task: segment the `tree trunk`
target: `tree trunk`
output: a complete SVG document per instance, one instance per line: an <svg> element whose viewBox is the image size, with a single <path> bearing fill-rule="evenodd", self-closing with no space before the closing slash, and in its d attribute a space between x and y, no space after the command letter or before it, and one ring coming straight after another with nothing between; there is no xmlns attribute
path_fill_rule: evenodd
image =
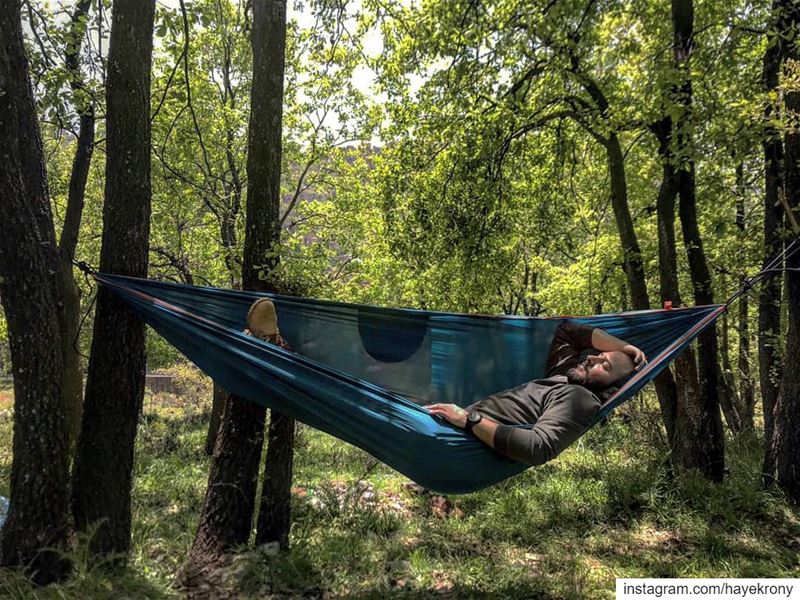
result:
<svg viewBox="0 0 800 600"><path fill-rule="evenodd" d="M241 289L241 279L238 271L239 267L236 258L236 244L237 240L236 223L240 212L243 187L240 175L240 169L236 162L233 148L235 133L231 128L227 128L225 154L231 176L230 189L226 190L226 196L232 198L232 202L228 210L223 213L220 225L220 236L225 255L225 262L229 277L229 284L232 289ZM215 383L212 407L206 441L206 454L211 455L214 448L225 401L220 399L228 393ZM233 110L236 106L236 99L230 77L231 60L229 48L231 44L225 44L225 58L222 66L223 82L225 93L224 99Z"/></svg>
<svg viewBox="0 0 800 600"><path fill-rule="evenodd" d="M228 272L231 289L240 289L241 285L237 271L238 267L235 260L236 234L235 224L239 209L240 203L237 199L234 204L235 212L231 212L224 215L223 224L220 229L221 239L225 254L225 262ZM213 399L206 440L205 449L208 456L212 455L215 445L225 401L228 392L214 381L213 392ZM233 190L234 198L238 198L241 194L241 185L231 151L227 149L228 162L233 174ZM228 138L230 145L230 134Z"/></svg>
<svg viewBox="0 0 800 600"><path fill-rule="evenodd" d="M637 310L644 310L650 306L647 290L641 253L630 212L628 201L623 152L617 134L611 133L606 146L609 165L609 170L612 192L612 205L624 253L624 267L630 292L632 303Z"/></svg>
<svg viewBox="0 0 800 600"><path fill-rule="evenodd" d="M755 408L755 392L750 363L749 301L748 297L744 295L739 298L739 317L738 322L739 348L737 364L740 379L738 411L740 418L742 432L753 432L755 428L754 422Z"/></svg>
<svg viewBox="0 0 800 600"><path fill-rule="evenodd" d="M280 203L281 141L285 32L285 2L276 1L253 3L252 45L253 49L253 76L248 141L247 173L248 177L246 223L242 276L244 290L275 291L275 269L278 263L276 248L280 241L279 207ZM253 519L258 468L261 456L266 409L232 395L226 404L217 436L208 490L196 537L180 577L187 585L195 585L236 546L248 541L243 529L237 525L247 523L247 535ZM283 482L286 472L291 476L292 440L285 427L278 427L279 421L273 419L268 453L283 459L266 462L265 475L275 493L265 505L272 515L283 515L275 501L283 502L287 496L278 494L292 482ZM241 498L234 505L224 488L237 489ZM277 531L278 539L283 539L283 532Z"/></svg>
<svg viewBox="0 0 800 600"><path fill-rule="evenodd" d="M758 339L759 376L764 422L764 462L762 468L762 478L765 485L769 485L774 479L775 463L772 443L774 428L773 414L778 394L778 387L781 376L781 364L777 351L781 317L781 277L774 276L767 279L763 285L759 296ZM763 268L772 262L782 249L781 225L784 215L779 196L782 183L783 144L779 133L775 127L768 125L764 129L762 144L765 164L764 231L764 253ZM773 38L764 55L762 70L762 83L767 93L777 90L783 51L783 43L780 33L784 28L781 6L782 0L774 0L773 5L773 23L769 35ZM767 100L764 111L764 116L767 123L774 117L775 107L772 100Z"/></svg>
<svg viewBox="0 0 800 600"><path fill-rule="evenodd" d="M248 235L246 239L243 269L252 279L260 265L266 263L266 280L251 281L250 286L275 290L276 283L274 269L277 265L276 247L280 240L280 195L283 88L285 64L286 4L280 0L254 3L253 24L251 40L253 51L253 80L251 96L250 134L248 152L248 200L247 207ZM294 419L271 411L267 453L258 526L257 542L278 541L282 548L287 548L290 523L290 495L294 449ZM256 237L250 227L257 227L262 233Z"/></svg>
<svg viewBox="0 0 800 600"><path fill-rule="evenodd" d="M606 139L594 131L589 132L605 146L608 161L612 206L624 256L623 266L630 295L631 304L634 310L648 310L650 305L641 253L631 215L628 200L624 157L618 135L612 130ZM674 426L676 410L676 389L675 382L669 369L665 369L653 380L670 444L674 439ZM576 54L570 50L571 69L604 117L608 116L609 102L599 85L580 69L579 60Z"/></svg>
<svg viewBox="0 0 800 600"><path fill-rule="evenodd" d="M739 390L737 411L739 415L742 432L750 434L754 431L755 392L750 363L749 297L746 293L739 297L738 318L738 332L739 342L737 364L740 385ZM746 225L744 168L741 162L736 167L737 192L736 215L736 222L740 243L744 244L746 237ZM740 283L744 283L747 276L744 271L740 275Z"/></svg>
<svg viewBox="0 0 800 600"><path fill-rule="evenodd" d="M295 424L294 419L273 410L270 414L270 422L268 432L268 443L262 488L261 503L257 523L256 544L261 544L277 541L282 549L287 549L289 544L289 534L291 522L291 487L293 467Z"/></svg>
<svg viewBox="0 0 800 600"><path fill-rule="evenodd" d="M683 305L679 289L677 259L675 237L675 203L678 192L678 181L675 169L675 158L670 148L670 137L673 123L669 117L665 117L660 121L650 126L659 143L659 153L662 163L662 179L657 199L658 242L659 254L660 294L662 303L669 300L677 307ZM662 405L662 414L669 410L672 421L672 430L668 439L674 456L678 458L678 464L686 466L681 457L693 451L691 447L685 449L678 447L687 441L686 433L682 433L680 439L676 434L679 416L681 417L681 430L688 429L683 417L688 413L685 407L697 404L697 399L690 396L698 390L694 350L690 346L680 354L674 362L675 377L667 370L670 379L663 386L669 385L670 395L674 399L671 405L667 406Z"/></svg>
<svg viewBox="0 0 800 600"><path fill-rule="evenodd" d="M729 335L730 325L727 312L722 315L720 320L721 338L720 352L722 364L722 382L729 394L733 397L737 397L734 375L732 366L730 360L730 348ZM737 407L737 414L741 414L741 407Z"/></svg>
<svg viewBox="0 0 800 600"><path fill-rule="evenodd" d="M84 203L85 191L94 147L95 127L94 107L89 99L82 98L81 93L84 89L83 77L80 68L80 58L85 32L85 21L91 6L91 0L80 0L76 4L71 17L70 35L71 41L65 48L65 63L68 69L73 102L79 115L79 131L68 190L68 199L64 223L59 241L60 261L58 276L60 294L63 304L63 316L61 322L62 345L65 364L64 394L71 449L75 446L80 429L83 397L83 376L80 356L76 348L80 316L80 292L74 277L72 261L77 245Z"/></svg>
<svg viewBox="0 0 800 600"><path fill-rule="evenodd" d="M81 431L78 442L74 470L73 511L76 525L82 532L99 523L91 542L91 554L127 554L130 542L131 520L131 484L135 435L143 396L145 363L144 346L145 324L108 290L100 288L98 296ZM107 100L107 148L106 181L100 268L103 272L139 277L147 276L151 191L150 82L155 4L153 0L115 0L108 59Z"/></svg>
<svg viewBox="0 0 800 600"><path fill-rule="evenodd" d="M213 390L213 399L205 445L205 451L208 456L212 456L216 445L216 441L225 404L228 392L221 386L214 381Z"/></svg>
<svg viewBox="0 0 800 600"><path fill-rule="evenodd" d="M672 15L674 30L674 61L681 83L672 89L673 103L681 108L680 116L673 122L672 140L678 161L677 175L680 221L693 284L695 305L713 304L710 274L706 262L696 216L696 194L695 167L689 131L692 117L692 86L688 68L694 44L693 33L693 0L672 0ZM687 446L681 461L684 468L696 468L712 481L721 481L724 473L724 437L719 410L719 371L716 328L711 325L699 337L699 389L698 404L678 411L688 418L682 423L678 418L678 430L684 425L692 430L677 433L678 439L696 444L693 450Z"/></svg>
<svg viewBox="0 0 800 600"><path fill-rule="evenodd" d="M612 205L625 259L624 264L633 310L648 310L650 305L641 253L629 208L624 161L624 157L618 137L612 133L606 145L612 192ZM670 370L666 369L653 380L670 445L674 445L677 395L676 383Z"/></svg>
<svg viewBox="0 0 800 600"><path fill-rule="evenodd" d="M69 459L63 392L63 366L56 287L52 276L58 267L58 257L46 178L43 152L25 53L18 0L0 4L0 79L2 86L0 97L0 203L0 296L7 321L14 379L14 423L10 510L0 538L0 564L4 567L20 566L29 569L35 582L46 584L65 577L70 567L59 551L65 547L68 537Z"/></svg>
<svg viewBox="0 0 800 600"><path fill-rule="evenodd" d="M785 357L789 367L783 370L779 392L774 411L774 424L773 443L777 482L793 501L800 502L800 370L793 364L800 355L800 251L787 255L785 282L788 311L788 322ZM795 222L800 216L800 133L795 129L788 129L784 137L785 157L784 169L787 209L793 212ZM792 32L784 57L793 60L789 67L796 76L800 54L795 33L800 25L800 7L791 0L785 0L783 9L786 15L786 33ZM785 110L787 118L795 121L800 115L800 90L795 83L790 83L784 95ZM800 233L794 232L794 240L800 240Z"/></svg>
<svg viewBox="0 0 800 600"><path fill-rule="evenodd" d="M213 454L206 495L197 532L188 557L179 574L180 581L191 588L205 580L237 546L245 545L249 540L255 504L258 470L263 444L265 409L254 403L228 395L225 400L220 430Z"/></svg>

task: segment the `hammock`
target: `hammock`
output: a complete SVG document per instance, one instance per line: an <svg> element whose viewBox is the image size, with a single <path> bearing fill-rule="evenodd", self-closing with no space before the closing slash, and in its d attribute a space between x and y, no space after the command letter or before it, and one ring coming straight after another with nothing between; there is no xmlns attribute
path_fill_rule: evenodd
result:
<svg viewBox="0 0 800 600"><path fill-rule="evenodd" d="M443 493L464 493L482 489L528 469L527 465L506 458L462 430L434 418L419 405L438 401L466 406L487 395L543 376L551 340L563 318L541 318L469 315L367 306L259 293L173 284L92 272L97 281L129 304L147 323L224 388L238 396L276 410L359 447L425 487ZM598 421L651 380L707 326L725 310L724 304L699 307L643 311L574 318L580 322L592 324L641 348L652 360L602 405ZM242 333L250 304L261 297L270 297L277 307L280 332L295 351L290 352Z"/></svg>

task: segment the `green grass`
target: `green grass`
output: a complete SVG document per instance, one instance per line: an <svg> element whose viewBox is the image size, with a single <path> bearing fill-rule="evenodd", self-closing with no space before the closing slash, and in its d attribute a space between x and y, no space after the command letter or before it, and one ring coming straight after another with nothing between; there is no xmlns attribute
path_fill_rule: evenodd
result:
<svg viewBox="0 0 800 600"><path fill-rule="evenodd" d="M321 595L362 598L399 597L594 598L614 598L614 577L800 577L800 513L777 492L758 488L760 449L758 440L728 440L729 478L717 486L691 474L673 477L667 472L655 417L647 403L632 402L624 410L630 427L619 417L598 428L554 462L481 492L448 498L452 504L449 516L437 516L429 497L405 490L406 479L355 448L304 426L298 431L291 551L274 557L261 549L242 549L224 575L226 593L248 598ZM128 569L111 577L104 569L88 565L85 539L77 539L72 554L76 575L66 583L36 591L16 572L0 573L0 595L19 598L181 598L172 578L191 544L204 495L209 462L203 451L207 419L207 386L198 385L182 397L164 395L147 399L137 441L132 548ZM0 493L7 494L10 471L11 423L8 394L0 403Z"/></svg>

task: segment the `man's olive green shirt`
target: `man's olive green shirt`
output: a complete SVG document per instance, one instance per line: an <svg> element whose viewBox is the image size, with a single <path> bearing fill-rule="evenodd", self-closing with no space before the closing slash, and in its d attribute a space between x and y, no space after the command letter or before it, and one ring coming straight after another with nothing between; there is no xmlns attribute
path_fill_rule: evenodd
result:
<svg viewBox="0 0 800 600"><path fill-rule="evenodd" d="M591 338L594 327L567 320L559 326L552 342L547 367L547 378L534 380L489 396L469 406L466 410L475 411L500 423L495 431L494 444L495 450L515 460L533 465L540 465L554 458L576 440L592 423L601 404L599 398L584 386L568 384L566 374L569 369L577 366L585 353L592 350ZM528 429L517 425L532 425Z"/></svg>

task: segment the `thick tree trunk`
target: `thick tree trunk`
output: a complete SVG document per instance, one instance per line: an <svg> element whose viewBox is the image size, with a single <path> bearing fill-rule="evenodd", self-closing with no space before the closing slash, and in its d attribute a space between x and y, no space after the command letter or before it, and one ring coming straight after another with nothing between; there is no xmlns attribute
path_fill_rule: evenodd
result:
<svg viewBox="0 0 800 600"><path fill-rule="evenodd" d="M283 87L285 64L286 4L280 0L254 3L253 26L251 40L253 51L253 79L251 99L250 133L247 164L249 185L247 209L248 235L246 239L243 270L252 278L261 264L266 263L267 281L251 281L250 286L271 289L276 287L274 272L277 261L276 247L280 240L280 194ZM279 541L282 548L287 548L290 523L290 495L294 449L294 420L271 410L267 456L264 468L264 481L258 525L260 529L257 535L258 542ZM257 236L253 235L252 226L264 232Z"/></svg>
<svg viewBox="0 0 800 600"><path fill-rule="evenodd" d="M78 442L74 469L73 510L76 525L82 532L99 523L92 539L92 554L126 554L129 548L131 525L131 484L135 435L144 391L144 323L107 290L101 288L98 296L81 432ZM147 276L151 193L150 182L151 148L150 125L150 77L153 41L154 0L115 0L108 60L107 99L107 149L106 182L100 269L104 272L139 277Z"/></svg>
<svg viewBox="0 0 800 600"><path fill-rule="evenodd" d="M696 216L696 196L695 165L692 153L690 131L692 104L692 92L688 66L693 48L693 0L672 0L672 15L674 30L674 62L682 82L672 90L673 102L681 108L681 114L673 123L672 139L678 161L677 177L680 221L693 284L695 305L713 304L710 274L706 262ZM724 437L719 408L719 371L716 327L707 328L699 337L698 361L699 387L698 404L679 411L687 417L683 424L688 430L677 433L678 440L694 441L684 448L688 451L680 456L684 467L697 469L711 480L720 481L724 473ZM678 430L682 427L679 415ZM695 444L694 450L688 447Z"/></svg>
<svg viewBox="0 0 800 600"><path fill-rule="evenodd" d="M69 457L63 393L63 366L56 286L52 275L58 268L58 257L45 172L44 158L24 47L18 0L0 4L0 79L2 86L0 97L0 212L0 296L7 321L14 379L14 422L10 509L0 540L0 563L3 567L20 566L28 568L36 582L45 584L66 576L69 565L57 551L65 547L68 536L68 499Z"/></svg>
<svg viewBox="0 0 800 600"><path fill-rule="evenodd" d="M64 223L59 241L60 263L58 277L60 296L63 302L63 314L61 322L62 345L65 364L64 394L71 448L76 444L81 424L83 396L83 375L81 361L76 342L80 318L80 291L74 278L72 260L76 250L84 203L85 191L94 147L95 127L94 107L89 99L80 96L84 89L83 77L80 68L80 58L85 32L85 24L91 5L91 0L80 0L76 4L72 14L70 30L71 42L67 44L65 51L65 63L68 69L74 104L79 115L79 131L68 190L68 199Z"/></svg>
<svg viewBox="0 0 800 600"><path fill-rule="evenodd" d="M774 429L774 409L777 399L781 374L781 364L777 351L781 317L781 277L774 276L767 279L762 288L759 297L758 337L759 375L764 424L764 462L762 468L762 477L764 484L768 485L774 480L775 464L772 442ZM762 145L765 160L764 233L764 259L762 265L766 268L782 250L781 225L784 214L779 198L782 182L783 144L779 133L773 126L766 126L764 130ZM779 81L779 73L782 61L783 45L780 33L784 28L781 6L782 0L774 0L773 5L773 26L769 35L773 38L764 55L762 70L762 83L766 92L771 92L777 89ZM772 100L768 100L764 110L765 120L768 124L776 110Z"/></svg>
<svg viewBox="0 0 800 600"><path fill-rule="evenodd" d="M253 49L253 77L249 126L247 171L248 177L246 223L242 276L244 290L273 291L275 287L275 268L278 262L276 250L280 240L279 210L280 202L281 140L285 34L285 2L276 1L253 3L252 45ZM196 537L180 576L187 585L195 585L237 545L248 541L238 524L248 523L248 533L254 514L255 486L262 449L266 409L233 396L227 402L218 432L208 490ZM282 472L291 474L292 440L286 433L286 428L278 427L267 452L282 457L282 461L268 462L265 475L270 481L270 487L278 493L292 482L284 483ZM234 505L230 502L226 487L237 489L241 497ZM282 514L273 503L272 515ZM270 497L282 500L285 495ZM277 532L280 540L283 532Z"/></svg>
<svg viewBox="0 0 800 600"><path fill-rule="evenodd" d="M774 410L774 424L773 443L777 483L796 502L800 502L800 370L794 364L800 356L800 252L787 254L785 282L788 311L785 358L788 367L783 370L778 398ZM785 134L784 142L785 152L784 168L787 210L792 211L790 222L800 220L800 132L790 129ZM800 51L795 33L800 25L800 6L790 0L785 0L783 9L786 16L786 34L793 32L785 52L785 57L793 61L790 67L795 70L800 59ZM800 117L800 88L790 83L791 88L786 90L784 100L787 119L795 120ZM800 233L795 231L793 240L800 240Z"/></svg>

